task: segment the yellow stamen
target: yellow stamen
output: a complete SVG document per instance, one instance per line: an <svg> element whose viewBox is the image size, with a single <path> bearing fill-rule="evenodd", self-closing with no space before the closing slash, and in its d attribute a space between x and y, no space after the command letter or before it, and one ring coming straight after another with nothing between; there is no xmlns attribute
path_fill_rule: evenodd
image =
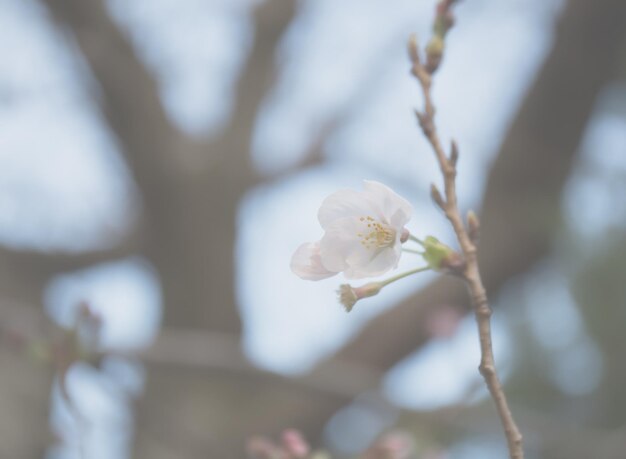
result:
<svg viewBox="0 0 626 459"><path fill-rule="evenodd" d="M361 240L361 244L367 249L388 247L394 244L396 237L396 231L387 224L377 220L370 216L359 217L359 220L365 223L367 220L367 228L362 232L357 232L357 237Z"/></svg>

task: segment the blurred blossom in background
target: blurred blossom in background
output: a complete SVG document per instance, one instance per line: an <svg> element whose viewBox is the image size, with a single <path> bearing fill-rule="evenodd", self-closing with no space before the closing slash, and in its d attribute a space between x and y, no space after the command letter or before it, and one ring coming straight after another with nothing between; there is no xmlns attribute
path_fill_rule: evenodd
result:
<svg viewBox="0 0 626 459"><path fill-rule="evenodd" d="M0 71L0 292L3 328L19 328L29 317L44 314L61 327L72 327L81 301L102 317L101 348L115 351L95 368L82 362L71 367L63 384L53 370L3 347L0 357L0 456L16 458L243 458L247 437L294 427L341 458L360 453L381 433L401 425L421 445L434 445L452 459L503 457L505 449L496 415L478 373L478 339L465 299L444 287L436 298L421 293L439 277L429 273L397 283L346 314L336 300L337 278L314 283L302 281L289 270L290 255L302 241L320 238L317 211L324 197L340 188L359 188L363 178L385 183L414 204L410 232L454 242L452 233L430 201L428 190L440 173L411 111L421 103L417 84L409 75L405 44L410 33L428 39L434 0L266 0L0 0L0 41L5 51ZM468 0L460 3L434 88L441 138L455 138L461 151L458 181L461 209L483 209L486 282L494 308L494 346L507 391L519 415L530 458L620 457L610 443L602 454L595 448L626 422L625 365L620 356L626 311L622 261L626 246L626 58L616 50L626 42L626 9L618 0L518 1ZM300 384L308 373L337 367L356 392ZM64 384L81 416L77 417L62 394ZM399 269L413 268L416 261L404 256ZM150 348L158 358L143 360L139 354ZM372 388L360 377L379 377ZM423 301L440 302L425 313Z"/></svg>

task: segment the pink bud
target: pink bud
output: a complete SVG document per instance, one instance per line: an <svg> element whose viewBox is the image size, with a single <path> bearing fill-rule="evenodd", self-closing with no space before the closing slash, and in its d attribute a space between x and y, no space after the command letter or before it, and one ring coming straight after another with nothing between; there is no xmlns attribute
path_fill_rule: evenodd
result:
<svg viewBox="0 0 626 459"><path fill-rule="evenodd" d="M382 437L378 442L377 442L381 450L385 452L390 459L408 459L414 452L414 441L409 435L403 432L392 432Z"/></svg>
<svg viewBox="0 0 626 459"><path fill-rule="evenodd" d="M276 446L268 439L264 437L259 436L255 436L248 439L247 443L246 450L249 456L255 459L273 459L280 455L280 449Z"/></svg>
<svg viewBox="0 0 626 459"><path fill-rule="evenodd" d="M448 2L444 0L443 0L436 5L435 11L437 16L441 16L445 14L449 7Z"/></svg>
<svg viewBox="0 0 626 459"><path fill-rule="evenodd" d="M282 443L284 448L290 456L297 459L306 458L310 451L310 448L307 442L303 436L298 430L292 429L286 429L282 434Z"/></svg>
<svg viewBox="0 0 626 459"><path fill-rule="evenodd" d="M400 241L402 243L406 243L410 236L410 233L408 229L407 228L403 228L403 230L401 234Z"/></svg>

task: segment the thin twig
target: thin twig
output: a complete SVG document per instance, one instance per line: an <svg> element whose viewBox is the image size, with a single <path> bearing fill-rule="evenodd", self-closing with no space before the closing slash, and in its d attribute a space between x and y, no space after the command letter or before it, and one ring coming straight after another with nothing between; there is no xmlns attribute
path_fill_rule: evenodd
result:
<svg viewBox="0 0 626 459"><path fill-rule="evenodd" d="M481 355L479 370L485 381L491 395L495 402L505 433L511 459L523 459L522 436L514 420L496 370L492 344L490 317L492 313L480 275L476 245L476 237L471 237L466 228L458 208L455 181L457 171L458 149L453 141L450 155L447 156L439 138L434 120L435 110L431 94L432 72L422 65L416 52L412 51L411 55L413 62L412 72L419 82L422 89L424 104L424 110L416 113L421 129L434 151L444 179L444 199L433 184L433 195L440 197L436 200L453 228L465 259L465 264L460 276L465 280L471 299L478 327ZM472 214L472 233L477 232L478 219ZM410 47L417 49L413 38Z"/></svg>

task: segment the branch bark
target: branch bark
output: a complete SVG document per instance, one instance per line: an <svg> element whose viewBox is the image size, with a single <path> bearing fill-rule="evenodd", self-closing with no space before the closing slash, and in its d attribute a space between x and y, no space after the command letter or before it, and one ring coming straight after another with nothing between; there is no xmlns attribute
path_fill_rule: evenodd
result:
<svg viewBox="0 0 626 459"><path fill-rule="evenodd" d="M512 122L489 174L481 211L481 237L485 242L480 251L481 268L486 291L494 295L511 279L527 271L549 254L553 235L561 223L561 195L574 162L584 130L591 116L597 96L616 75L623 43L626 38L626 3L619 0L604 0L593 2L570 0L558 24L552 49ZM470 311L463 286L452 278L442 277L372 320L347 344L334 355L318 364L318 369L343 361L372 366L383 372L426 344L431 338L427 319L442 305L450 306L465 314ZM325 419L318 419L316 424L309 418L307 423L316 427L310 433L313 437L320 432Z"/></svg>
<svg viewBox="0 0 626 459"><path fill-rule="evenodd" d="M478 328L481 356L479 370L496 405L505 434L511 459L523 459L522 436L510 410L502 385L498 377L493 350L491 330L491 319L492 311L488 303L487 295L481 278L477 254L476 240L472 239L467 231L458 207L456 187L457 163L459 156L456 144L452 142L450 156L446 155L441 143L435 121L435 109L432 99L431 91L433 70L429 70L420 62L419 51L416 50L413 57L412 70L422 89L424 101L424 112L416 112L423 133L433 149L444 180L445 197L441 196L434 184L432 190L438 204L453 228L462 251L464 262L463 268L458 270L458 274L465 280L470 296ZM476 234L478 230L478 220L473 216L472 225ZM417 48L414 37L410 44ZM440 5L446 5L443 1Z"/></svg>
<svg viewBox="0 0 626 459"><path fill-rule="evenodd" d="M44 457L46 449L52 444L53 438L49 424L49 395L51 390L54 374L53 370L43 365L37 365L17 354L3 342L3 328L6 321L25 323L8 312L10 303L20 310L20 317L30 316L26 323L34 332L40 332L40 321L31 321L30 317L43 317L43 310L34 306L41 303L46 283L41 279L26 276L21 272L17 272L0 257L0 374L0 413L4 413L0 419L0 457L23 458Z"/></svg>
<svg viewBox="0 0 626 459"><path fill-rule="evenodd" d="M0 246L0 260L10 266L13 272L24 278L34 278L44 283L55 275L87 268L98 264L116 260L141 252L140 246L133 236L125 240L117 242L111 247L81 252L54 251L48 252L29 249L16 249L6 246Z"/></svg>
<svg viewBox="0 0 626 459"><path fill-rule="evenodd" d="M561 222L560 198L574 161L586 124L591 116L597 95L615 76L621 53L621 45L626 37L626 3L616 0L603 0L591 3L584 0L572 0L568 4L559 22L553 47L514 119L489 174L481 212L481 238L488 242L481 247L480 254L483 277L487 291L494 295L505 282L525 272L549 253L552 237ZM465 313L469 311L462 286L442 277L388 311L372 320L356 337L336 354L337 359L369 363L386 370L426 343L431 335L423 325L426 317L441 304L450 305Z"/></svg>
<svg viewBox="0 0 626 459"><path fill-rule="evenodd" d="M140 188L145 194L157 192L168 173L179 173L179 159L172 154L181 136L169 121L162 105L156 81L136 54L131 43L110 17L102 0L43 0L61 29L69 31L80 48L101 90L99 102L113 133L118 137L127 160Z"/></svg>

